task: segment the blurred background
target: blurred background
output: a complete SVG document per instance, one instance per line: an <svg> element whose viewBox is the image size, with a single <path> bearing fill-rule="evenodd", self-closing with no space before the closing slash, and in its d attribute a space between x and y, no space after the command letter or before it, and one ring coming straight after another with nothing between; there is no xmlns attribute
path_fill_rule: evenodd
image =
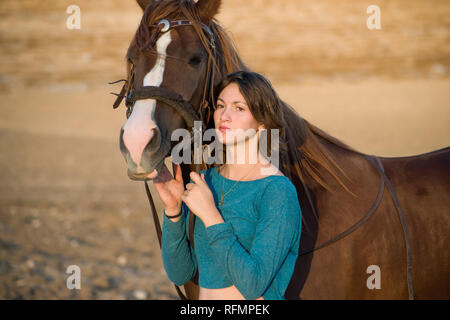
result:
<svg viewBox="0 0 450 320"><path fill-rule="evenodd" d="M128 179L118 144L119 130L125 119L124 108L112 109L113 98L108 92L120 90L120 85L108 86L107 82L125 77L125 52L143 14L134 0L73 1L1 0L0 7L0 299L174 299L178 298L162 267L159 248L142 182L134 182ZM382 156L405 156L424 153L450 145L450 2L446 0L375 0L285 0L281 1L253 0L245 1L225 0L217 19L232 35L243 59L253 70L263 73L271 80L282 98L293 106L305 119L358 150ZM71 30L66 27L67 6L77 4L81 10L81 30ZM366 25L368 5L377 4L381 11L381 30L369 30ZM66 268L75 264L81 268L81 290L68 290Z"/></svg>

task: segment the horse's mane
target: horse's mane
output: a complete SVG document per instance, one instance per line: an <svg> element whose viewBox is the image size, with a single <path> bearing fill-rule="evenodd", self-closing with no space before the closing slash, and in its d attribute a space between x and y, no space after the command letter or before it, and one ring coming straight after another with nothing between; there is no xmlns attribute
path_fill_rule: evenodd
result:
<svg viewBox="0 0 450 320"><path fill-rule="evenodd" d="M319 138L320 138L342 149L360 154L359 152L318 128L304 119L289 105L283 102L286 131L286 138L290 152L288 157L281 164L285 169L288 176L294 175L304 183L306 174L324 188L330 191L334 191L324 180L323 173L326 172L332 176L339 185L349 193L355 195L347 187L340 177L336 174L339 172L350 181L350 178L346 175L344 171L333 159Z"/></svg>
<svg viewBox="0 0 450 320"><path fill-rule="evenodd" d="M353 194L338 175L338 171L346 178L350 180L343 170L333 159L321 141L319 137L339 147L353 152L360 153L306 121L290 106L282 101L284 111L285 131L288 152L280 155L280 170L292 181L305 183L305 176L308 176L325 189L333 191L331 187L326 184L323 174L326 172L332 176L339 185L349 193ZM213 55L208 45L208 40L200 26L202 22L199 16L198 9L193 1L185 0L170 0L162 2L155 1L145 9L143 17L135 36L136 43L141 47L145 46L152 35L152 30L151 26L161 19L175 19L182 18L191 21L208 54ZM214 35L216 44L216 51L214 65L216 69L216 79L215 83L219 83L227 74L240 70L249 70L241 59L231 38L217 20L211 19L209 26Z"/></svg>

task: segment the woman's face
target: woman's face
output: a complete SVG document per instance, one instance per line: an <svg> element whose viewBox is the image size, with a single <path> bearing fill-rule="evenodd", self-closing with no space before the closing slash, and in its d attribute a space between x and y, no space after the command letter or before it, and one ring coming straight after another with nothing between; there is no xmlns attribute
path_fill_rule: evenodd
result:
<svg viewBox="0 0 450 320"><path fill-rule="evenodd" d="M258 129L264 128L253 116L249 108L236 83L231 83L224 88L220 94L216 103L217 107L214 114L215 129L222 133L218 135L222 143L227 144L233 143L233 141L239 142L244 140L246 136L251 138Z"/></svg>

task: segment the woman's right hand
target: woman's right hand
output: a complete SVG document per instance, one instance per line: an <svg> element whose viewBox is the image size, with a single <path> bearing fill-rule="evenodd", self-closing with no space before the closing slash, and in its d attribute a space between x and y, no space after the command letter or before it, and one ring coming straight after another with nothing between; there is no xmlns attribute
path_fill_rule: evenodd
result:
<svg viewBox="0 0 450 320"><path fill-rule="evenodd" d="M172 175L164 163L161 173L154 179L153 178L154 185L164 205L167 215L175 215L179 213L181 209L181 202L182 204L181 196L185 191L181 169L180 165L173 164L173 171L175 178Z"/></svg>

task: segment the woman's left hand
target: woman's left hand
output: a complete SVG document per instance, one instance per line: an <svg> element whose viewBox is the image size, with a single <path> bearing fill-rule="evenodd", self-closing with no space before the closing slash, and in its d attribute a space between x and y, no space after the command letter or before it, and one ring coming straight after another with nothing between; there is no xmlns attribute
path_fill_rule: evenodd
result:
<svg viewBox="0 0 450 320"><path fill-rule="evenodd" d="M205 226L206 227L215 224L224 222L220 213L217 209L215 205L214 198L210 189L204 178L204 174L199 175L199 174L195 172L190 172L190 178L195 183L189 183L186 185L186 189L181 198L189 208L191 212L201 219Z"/></svg>

